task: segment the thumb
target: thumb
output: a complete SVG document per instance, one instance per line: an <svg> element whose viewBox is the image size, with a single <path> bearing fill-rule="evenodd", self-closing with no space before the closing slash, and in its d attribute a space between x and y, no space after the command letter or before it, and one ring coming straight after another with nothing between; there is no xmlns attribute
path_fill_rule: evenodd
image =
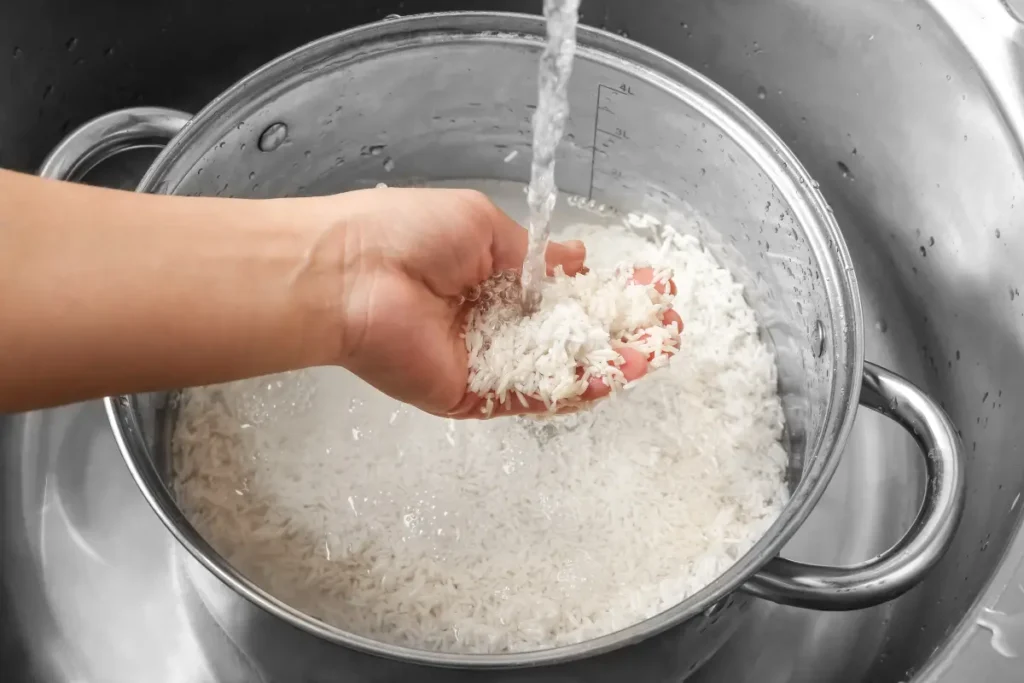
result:
<svg viewBox="0 0 1024 683"><path fill-rule="evenodd" d="M526 255L529 237L527 230L514 221L499 209L495 209L497 214L492 221L492 237L491 252L495 270L520 270ZM582 242L574 240L562 243L552 241L548 243L545 255L549 273L557 266L562 266L567 275L576 275L583 267L587 250Z"/></svg>

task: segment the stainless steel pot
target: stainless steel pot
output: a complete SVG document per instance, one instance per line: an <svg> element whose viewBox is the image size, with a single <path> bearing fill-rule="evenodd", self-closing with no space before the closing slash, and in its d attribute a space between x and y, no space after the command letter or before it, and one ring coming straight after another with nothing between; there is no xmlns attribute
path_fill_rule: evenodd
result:
<svg viewBox="0 0 1024 683"><path fill-rule="evenodd" d="M768 534L728 572L691 599L626 631L565 648L513 655L445 655L391 646L351 635L300 614L241 576L194 531L175 504L171 489L164 430L167 394L127 396L108 399L108 414L127 464L156 513L199 563L189 573L211 615L234 637L250 640L244 651L260 653L252 644L274 633L272 643L290 642L290 671L305 667L308 678L345 666L348 681L410 676L410 666L485 667L496 680L516 676L503 669L547 665L553 680L621 680L635 658L662 657L667 678L679 678L709 657L733 630L751 595L817 609L856 609L888 601L914 586L942 555L953 534L963 506L962 448L952 424L939 407L907 381L863 361L861 310L851 262L834 220L809 177L782 142L739 102L699 74L642 46L599 31L581 28L581 46L570 85L571 118L559 157L559 187L607 204L646 210L693 230L744 283L779 358L780 384L788 424L792 500ZM171 140L145 177L138 190L170 193L253 197L317 194L387 183L461 178L525 179L528 174L531 108L543 25L532 17L505 14L440 14L387 21L323 39L272 62L221 95L190 121L187 114L149 109L119 111L89 123L70 137L48 159L41 173L52 177L74 177L103 158L129 146ZM889 551L854 568L815 567L781 559L784 545L811 511L835 470L858 403L889 416L913 434L924 455L928 477L925 499L911 531ZM455 673L415 668L420 681L431 675L450 681ZM322 642L283 626L275 617L321 638ZM240 602L224 584L266 612ZM524 153L505 163L511 150Z"/></svg>

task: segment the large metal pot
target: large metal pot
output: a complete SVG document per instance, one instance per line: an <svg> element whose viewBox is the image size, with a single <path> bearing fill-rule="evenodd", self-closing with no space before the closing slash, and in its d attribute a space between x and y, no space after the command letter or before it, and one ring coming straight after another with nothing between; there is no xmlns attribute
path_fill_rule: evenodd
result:
<svg viewBox="0 0 1024 683"><path fill-rule="evenodd" d="M201 538L175 505L166 446L167 393L108 398L108 414L124 458L154 510L197 562L187 561L188 574L209 614L251 656L262 657L255 669L306 681L343 675L346 680L447 680L489 672L490 680L514 680L512 668L543 665L551 680L621 680L636 661L660 658L665 679L679 678L699 666L730 634L752 595L806 608L846 610L867 607L892 599L918 583L948 547L964 504L961 443L945 412L907 381L863 360L861 308L851 262L833 217L806 172L778 138L738 101L699 74L655 52L605 32L580 28L577 62L569 89L571 116L559 158L559 187L602 203L648 211L695 232L739 276L777 354L788 430L792 499L779 519L757 545L710 586L665 613L615 634L576 645L538 652L489 656L440 654L386 645L328 626L290 608L245 578ZM173 194L262 197L328 193L376 184L476 178L527 179L535 74L544 26L537 18L504 14L442 14L391 20L325 38L284 56L237 83L192 119L178 111L130 109L99 118L70 136L45 162L42 175L72 178L119 149L170 140L138 189ZM853 568L809 566L780 558L784 545L810 513L832 476L857 409L858 402L893 419L913 435L925 458L928 479L924 501L912 528L892 549ZM466 672L441 671L430 666L469 668Z"/></svg>

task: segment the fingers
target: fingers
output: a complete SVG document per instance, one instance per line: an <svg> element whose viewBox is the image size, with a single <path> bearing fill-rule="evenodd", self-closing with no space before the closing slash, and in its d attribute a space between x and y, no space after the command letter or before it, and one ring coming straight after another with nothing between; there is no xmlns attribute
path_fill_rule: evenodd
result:
<svg viewBox="0 0 1024 683"><path fill-rule="evenodd" d="M487 419L492 417L545 414L549 412L547 406L540 400L526 395L521 398L511 393L505 403L494 401L489 411L487 407L487 398L473 393L468 393L457 407L445 416L456 419Z"/></svg>
<svg viewBox="0 0 1024 683"><path fill-rule="evenodd" d="M662 316L662 322L665 327L668 327L675 324L676 328L680 334L683 330L683 322L681 317L674 309L667 309Z"/></svg>
<svg viewBox="0 0 1024 683"><path fill-rule="evenodd" d="M494 270L521 270L527 251L528 241L528 231L503 213L503 219L492 222L492 243L491 250L494 263ZM575 275L581 271L584 265L586 250L582 242L574 240L565 243L549 242L545 255L549 273L553 272L555 267L561 266L567 275Z"/></svg>
<svg viewBox="0 0 1024 683"><path fill-rule="evenodd" d="M547 264L548 274L553 275L556 267L561 266L566 275L574 276L583 271L586 254L586 248L583 242L578 240L572 240L563 243L557 242L549 242L545 255L545 259Z"/></svg>
<svg viewBox="0 0 1024 683"><path fill-rule="evenodd" d="M630 382L642 378L648 371L649 367L648 358L641 352L628 347L623 347L617 350L623 362L618 366L623 375L626 382ZM605 397L611 393L611 388L602 378L590 378L588 387L580 397L582 401L593 401Z"/></svg>
<svg viewBox="0 0 1024 683"><path fill-rule="evenodd" d="M546 414L550 412L546 404L535 397L510 394L505 403L493 402L488 411L486 398L470 393L463 400L448 416L454 418L483 418L507 416ZM625 347L618 350L623 362L618 366L627 382L639 379L647 373L649 366L647 358L643 353L631 348ZM611 387L601 378L591 378L587 388L580 397L580 401L584 403L594 402L611 394ZM556 409L556 413L565 414L578 411L581 407L579 403L569 403Z"/></svg>
<svg viewBox="0 0 1024 683"><path fill-rule="evenodd" d="M546 414L550 412L546 403L534 397L511 394L504 404L494 401L488 406L487 399L475 394L468 394L461 403L446 416L459 419L469 418L484 419L491 417ZM495 228L492 254L496 270L519 269L525 256L527 239L526 230L508 218L509 226ZM564 243L549 243L546 256L550 272L556 265L561 265L569 276L585 271L584 262L586 251L582 242L571 241ZM618 366L626 383L640 379L647 374L653 356L627 346L617 348L621 361ZM613 390L602 378L592 378L578 400L557 408L558 415L576 412L587 404L608 396ZM650 267L634 268L631 280L639 285L652 285L655 290L663 294L676 295L678 291L673 279L655 280L656 270ZM683 330L683 320L677 312L669 308L661 314L661 322L665 327L674 326L680 334Z"/></svg>
<svg viewBox="0 0 1024 683"><path fill-rule="evenodd" d="M660 280L655 283L655 270L650 267L641 267L634 269L631 279L636 283L642 285L647 285L654 284L654 289L662 294L677 295L677 288L673 280Z"/></svg>

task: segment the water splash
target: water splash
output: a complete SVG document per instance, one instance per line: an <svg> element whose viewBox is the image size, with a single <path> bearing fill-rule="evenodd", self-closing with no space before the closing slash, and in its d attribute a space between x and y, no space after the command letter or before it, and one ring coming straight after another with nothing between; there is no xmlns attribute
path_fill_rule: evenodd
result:
<svg viewBox="0 0 1024 683"><path fill-rule="evenodd" d="M566 92L576 46L576 31L580 0L544 0L544 13L546 20L547 41L541 57L538 72L538 105L533 117L533 155L527 200L529 208L529 243L522 274L523 303L526 310L535 310L540 298L538 287L546 275L545 251L550 231L549 221L556 202L555 169L556 150L563 136L569 107Z"/></svg>

